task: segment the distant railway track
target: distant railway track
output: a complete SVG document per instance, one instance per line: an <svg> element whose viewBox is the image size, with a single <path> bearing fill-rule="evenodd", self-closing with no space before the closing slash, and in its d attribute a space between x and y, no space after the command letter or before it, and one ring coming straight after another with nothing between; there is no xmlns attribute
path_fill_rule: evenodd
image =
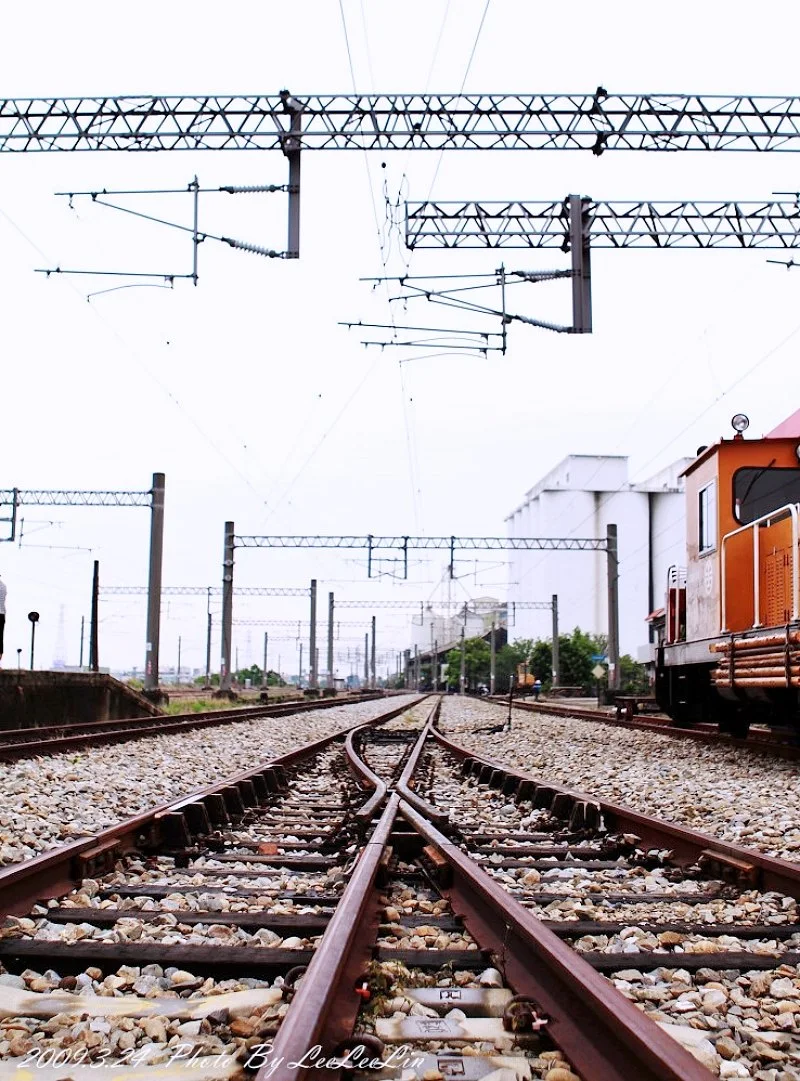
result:
<svg viewBox="0 0 800 1081"><path fill-rule="evenodd" d="M323 1056L341 1055L358 1043L384 1060L406 1043L418 1077L459 1075L475 1081L501 1067L524 1077L618 1081L677 1078L695 1081L712 1076L673 1036L709 1041L708 1030L675 1023L667 1034L628 999L652 1009L652 979L669 971L703 988L740 973L746 981L799 962L800 927L794 900L800 897L800 868L516 771L460 747L435 730L435 708L419 705L410 719L407 701L365 725L315 742L93 836L0 871L0 911L10 914L0 940L0 960L11 978L0 981L0 1040L13 1033L3 1065L25 1053L66 1052L55 1018L92 1006L96 1023L86 1054L92 1064L109 1045L111 1069L146 1049L155 1081L177 1036L207 1050L226 1048L237 1070L259 1044L274 1041L269 1057L250 1062L266 1076L297 1079L320 1070L285 1068L319 1044ZM724 920L747 902L752 909L739 921ZM648 984L618 977L634 967ZM29 1023L21 1028L12 1010L14 1001ZM758 1042L735 1053L759 1056ZM637 928L636 951L623 932ZM692 949L700 939L714 949Z"/></svg>
<svg viewBox="0 0 800 1081"><path fill-rule="evenodd" d="M596 709L542 702L536 703L515 699L512 708L535 713L572 718L634 730L655 732L678 739L691 739L703 743L737 747L747 750L792 760L800 759L800 742L791 742L790 736L783 731L753 730L747 738L737 738L718 730L717 726L710 724L702 724L684 727L676 725L665 715L640 715L633 719L617 718L614 714L602 712ZM507 709L508 698L495 697L482 700Z"/></svg>
<svg viewBox="0 0 800 1081"><path fill-rule="evenodd" d="M76 723L13 729L0 729L0 761L9 761L116 743L208 727L216 727L241 721L284 716L341 706L347 702L337 697L298 702L266 704L254 703L250 705L226 709L147 717ZM358 701L368 701L380 698L381 693L359 696Z"/></svg>

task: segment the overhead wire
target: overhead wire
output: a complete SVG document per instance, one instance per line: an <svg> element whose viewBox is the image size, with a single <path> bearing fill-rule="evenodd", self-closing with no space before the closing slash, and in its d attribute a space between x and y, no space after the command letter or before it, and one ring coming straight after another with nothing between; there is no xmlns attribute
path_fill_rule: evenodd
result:
<svg viewBox="0 0 800 1081"><path fill-rule="evenodd" d="M418 501L419 488L418 479L418 461L413 450L414 438L411 424L409 420L407 394L402 366L398 364L403 420L406 439L412 512L416 532L421 531ZM382 268L386 270L387 262L386 246L379 221L371 171L368 156L365 149L364 158L368 185ZM339 7L350 75L354 93L358 92L354 65L343 0L339 0ZM390 321L396 332L393 309L388 297L388 283L384 282ZM369 57L369 43L366 37L366 20L364 24L367 53ZM368 68L372 71L370 62Z"/></svg>
<svg viewBox="0 0 800 1081"><path fill-rule="evenodd" d="M122 335L112 323L102 315L95 305L87 305L93 316L117 342L123 350L148 376L159 388L198 433L251 491L261 500L261 495L250 480L228 456L164 381L146 364L137 351ZM39 256L47 261L51 261L48 256L40 247L4 209L0 206L0 214L6 221ZM72 294L85 301L83 294L69 281L67 284Z"/></svg>

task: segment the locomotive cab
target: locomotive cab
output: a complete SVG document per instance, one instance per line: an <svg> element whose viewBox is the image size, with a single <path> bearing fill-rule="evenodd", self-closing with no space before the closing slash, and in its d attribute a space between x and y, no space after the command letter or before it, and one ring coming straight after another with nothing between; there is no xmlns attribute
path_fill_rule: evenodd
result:
<svg viewBox="0 0 800 1081"><path fill-rule="evenodd" d="M665 639L657 654L656 692L660 706L678 723L713 720L732 733L743 735L754 717L772 724L796 723L800 701L800 555L798 530L800 510L800 437L787 435L745 440L746 417L734 417L735 436L703 449L684 472L686 507L686 567L670 569L666 602L667 623Z"/></svg>

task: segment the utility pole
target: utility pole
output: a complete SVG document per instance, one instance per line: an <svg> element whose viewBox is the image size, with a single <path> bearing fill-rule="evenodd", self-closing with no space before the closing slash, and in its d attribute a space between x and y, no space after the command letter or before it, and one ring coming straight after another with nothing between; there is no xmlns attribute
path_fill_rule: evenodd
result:
<svg viewBox="0 0 800 1081"><path fill-rule="evenodd" d="M406 690L411 689L410 667L411 663L410 656L410 650L404 650L404 686Z"/></svg>
<svg viewBox="0 0 800 1081"><path fill-rule="evenodd" d="M370 665L371 671L371 687L373 690L377 688L376 669L376 618L373 614L371 622L371 661Z"/></svg>
<svg viewBox="0 0 800 1081"><path fill-rule="evenodd" d="M608 524L607 529L608 616L608 677L609 691L618 691L620 686L619 651L619 605L618 584L619 580L618 541L617 528L616 524Z"/></svg>
<svg viewBox="0 0 800 1081"><path fill-rule="evenodd" d="M156 472L152 479L151 524L146 641L145 676L145 691L156 692L159 684L159 658L160 622L163 546L165 474Z"/></svg>
<svg viewBox="0 0 800 1081"><path fill-rule="evenodd" d="M205 685L207 688L211 686L211 655L212 623L211 600L211 587L207 588L207 631L206 654L206 664Z"/></svg>
<svg viewBox="0 0 800 1081"><path fill-rule="evenodd" d="M303 642L301 638L299 645L299 669L298 684L299 688L302 688L303 672Z"/></svg>
<svg viewBox="0 0 800 1081"><path fill-rule="evenodd" d="M552 687L558 687L560 682L559 632L558 597L554 594L552 597Z"/></svg>
<svg viewBox="0 0 800 1081"><path fill-rule="evenodd" d="M179 634L178 641L177 664L175 681L176 685L180 683L181 659L181 653L182 639Z"/></svg>
<svg viewBox="0 0 800 1081"><path fill-rule="evenodd" d="M265 632L264 637L263 671L262 678L262 687L266 689L268 685L267 676L268 650L268 632Z"/></svg>
<svg viewBox="0 0 800 1081"><path fill-rule="evenodd" d="M99 672L99 650L98 635L99 613L99 561L95 560L93 564L93 575L90 632L90 667L93 672Z"/></svg>
<svg viewBox="0 0 800 1081"><path fill-rule="evenodd" d="M310 619L309 652L310 674L309 686L313 690L318 689L318 655L316 645L316 620L317 598L317 579L312 579L310 585Z"/></svg>
<svg viewBox="0 0 800 1081"><path fill-rule="evenodd" d="M368 633L365 633L364 640L364 686L369 687L369 637Z"/></svg>
<svg viewBox="0 0 800 1081"><path fill-rule="evenodd" d="M434 637L434 624L432 619L430 625L431 651L430 655L431 661L431 686L433 691L435 692L437 688L436 665L436 658L434 648L435 644Z"/></svg>
<svg viewBox="0 0 800 1081"><path fill-rule="evenodd" d="M231 662L232 644L232 623L234 556L234 522L226 522L224 528L223 572L222 581L222 618L220 692L230 692L232 684Z"/></svg>
<svg viewBox="0 0 800 1081"><path fill-rule="evenodd" d="M327 685L329 689L334 689L334 668L333 653L334 649L333 645L334 639L334 593L329 591L328 606L328 629L327 652L327 664L328 672Z"/></svg>
<svg viewBox="0 0 800 1081"><path fill-rule="evenodd" d="M489 692L492 697L495 693L496 675L496 639L495 632L496 626L494 618L492 619L490 637L490 669Z"/></svg>
<svg viewBox="0 0 800 1081"><path fill-rule="evenodd" d="M461 635L461 648L460 669L459 692L462 696L465 693L466 677L465 652L465 628L462 626Z"/></svg>
<svg viewBox="0 0 800 1081"><path fill-rule="evenodd" d="M84 648L85 617L82 615L81 620L80 649L79 660L79 669L83 670Z"/></svg>

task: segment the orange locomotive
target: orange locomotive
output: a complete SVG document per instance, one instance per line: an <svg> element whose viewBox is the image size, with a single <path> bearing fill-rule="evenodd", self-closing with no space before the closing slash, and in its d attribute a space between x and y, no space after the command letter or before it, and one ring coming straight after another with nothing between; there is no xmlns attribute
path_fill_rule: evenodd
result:
<svg viewBox="0 0 800 1081"><path fill-rule="evenodd" d="M732 421L737 434L701 451L685 472L687 553L687 568L670 568L667 591L665 634L657 652L656 689L657 702L679 725L712 720L734 735L745 736L751 720L796 725L800 714L800 416L800 412L765 439L744 439L749 420L739 413Z"/></svg>

